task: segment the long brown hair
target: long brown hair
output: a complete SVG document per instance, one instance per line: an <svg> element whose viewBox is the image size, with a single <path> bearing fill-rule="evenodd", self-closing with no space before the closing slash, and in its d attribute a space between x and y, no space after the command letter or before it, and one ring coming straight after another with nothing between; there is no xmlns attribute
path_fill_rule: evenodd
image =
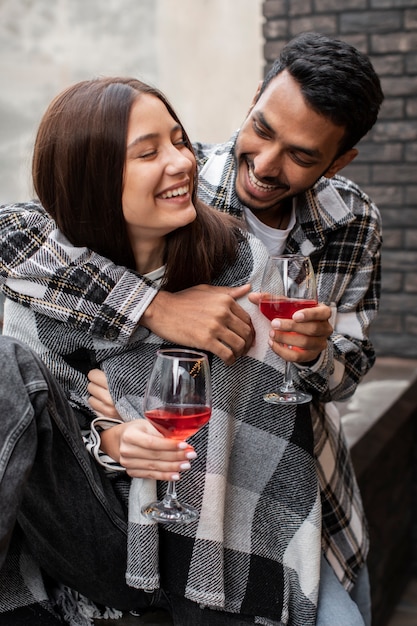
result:
<svg viewBox="0 0 417 626"><path fill-rule="evenodd" d="M140 94L149 94L161 99L170 114L181 126L187 147L192 151L192 145L179 119L169 102L159 90L133 78L111 77L82 81L66 89L51 102L41 121L35 142L32 169L34 188L40 201L62 232L73 245L89 248L119 265L135 270L135 260L128 236L122 209L123 178L126 155L127 132L130 113L133 104ZM167 290L175 291L213 280L225 265L233 262L237 254L238 228L230 218L201 203L197 198L197 171L193 187L193 200L197 213L196 221L169 234L166 239L165 261L166 267L164 286Z"/></svg>

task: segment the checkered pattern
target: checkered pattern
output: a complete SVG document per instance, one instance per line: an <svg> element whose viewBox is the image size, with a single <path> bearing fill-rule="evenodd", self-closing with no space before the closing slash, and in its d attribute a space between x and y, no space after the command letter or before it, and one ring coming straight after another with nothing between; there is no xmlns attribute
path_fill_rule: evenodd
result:
<svg viewBox="0 0 417 626"><path fill-rule="evenodd" d="M265 624L290 624L294 626L313 626L315 622L321 551L321 503L313 452L313 433L308 405L283 407L264 403L262 396L269 388L282 380L283 362L268 347L269 322L252 303L244 300L243 305L251 315L257 334L256 344L245 357L228 367L217 357L211 357L213 385L213 413L209 424L192 438L198 457L179 484L180 496L202 511L198 523L160 528L144 521L136 514L149 493L150 481L133 480L129 504L129 557L127 577L129 584L149 588L162 584L165 589L214 608L256 616ZM140 416L141 401L155 351L162 344L159 338L140 329L132 337L128 348L117 343L97 339L67 323L61 323L12 301L6 301L5 331L30 345L41 357L64 388L72 405L85 413L86 425L91 418L86 402L86 370L99 364L106 373L111 391L121 415L129 419ZM238 285L251 282L258 291L267 253L259 240L242 238L236 264L222 275L216 283Z"/></svg>
<svg viewBox="0 0 417 626"><path fill-rule="evenodd" d="M295 253L300 252L310 257L316 273L319 302L336 303L337 311L334 329L326 350L317 366L294 368L293 376L296 384L312 391L314 398L312 410L318 476L320 481L323 510L323 544L326 555L337 575L346 588L350 589L367 555L368 543L365 520L360 497L339 416L331 401L345 400L352 395L361 379L374 363L375 355L369 339L369 326L377 314L380 291L381 218L377 206L353 183L339 175L331 179L321 178L311 190L294 198L296 223L286 242L286 252ZM228 143L216 145L197 143L195 147L199 163L199 195L206 203L243 219L243 208L235 192L235 134Z"/></svg>
<svg viewBox="0 0 417 626"><path fill-rule="evenodd" d="M70 323L80 330L89 332L92 336L127 343L140 318L157 292L155 286L146 279L139 279L136 274L112 263L89 250L73 247L56 228L54 223L37 202L16 204L0 207L0 236L2 243L0 253L0 283L3 293L9 298L57 320Z"/></svg>

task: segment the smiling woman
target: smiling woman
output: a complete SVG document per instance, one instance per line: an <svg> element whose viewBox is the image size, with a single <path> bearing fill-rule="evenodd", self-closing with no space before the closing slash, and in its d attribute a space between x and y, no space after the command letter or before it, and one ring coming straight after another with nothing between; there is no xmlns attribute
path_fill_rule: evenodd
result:
<svg viewBox="0 0 417 626"><path fill-rule="evenodd" d="M196 162L190 141L179 119L164 95L158 90L136 79L115 77L82 82L68 88L53 100L42 119L35 144L32 171L35 190L44 208L56 222L60 230L74 246L84 246L128 268L147 272L166 264L163 284L173 292L197 283L210 282L228 260L233 260L235 247L233 229L219 238L215 233L224 223L231 224L230 217L216 215L198 200L196 194ZM175 271L171 266L175 256ZM180 259L177 250L181 248Z"/></svg>
<svg viewBox="0 0 417 626"><path fill-rule="evenodd" d="M123 214L128 234L134 253L137 271L143 274L154 270L162 266L164 258L165 236L173 230L186 225L195 220L196 214L192 198L193 182L196 170L196 163L193 153L187 143L181 126L174 120L161 100L152 95L144 94L139 97L132 106L127 134L127 152L122 195Z"/></svg>

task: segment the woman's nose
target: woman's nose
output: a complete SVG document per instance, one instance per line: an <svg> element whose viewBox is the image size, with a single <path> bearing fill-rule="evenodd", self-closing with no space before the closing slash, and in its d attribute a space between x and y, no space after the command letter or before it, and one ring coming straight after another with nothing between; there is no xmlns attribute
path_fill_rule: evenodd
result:
<svg viewBox="0 0 417 626"><path fill-rule="evenodd" d="M179 150L177 147L173 146L169 151L166 168L168 174L175 174L179 172L189 172L196 168L196 163L192 152L187 149Z"/></svg>

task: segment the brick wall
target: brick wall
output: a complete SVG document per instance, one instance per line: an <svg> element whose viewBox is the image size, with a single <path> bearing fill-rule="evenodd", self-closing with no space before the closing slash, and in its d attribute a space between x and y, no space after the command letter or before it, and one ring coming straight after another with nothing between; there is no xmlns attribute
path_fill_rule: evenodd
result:
<svg viewBox="0 0 417 626"><path fill-rule="evenodd" d="M359 144L359 157L342 172L356 182L372 197L381 210L384 234L382 292L380 315L372 328L372 336L378 355L417 358L417 0L325 0L267 0L263 3L265 72L276 57L284 43L302 31L314 30L345 40L369 55L381 79L385 99L378 122L368 135Z"/></svg>

